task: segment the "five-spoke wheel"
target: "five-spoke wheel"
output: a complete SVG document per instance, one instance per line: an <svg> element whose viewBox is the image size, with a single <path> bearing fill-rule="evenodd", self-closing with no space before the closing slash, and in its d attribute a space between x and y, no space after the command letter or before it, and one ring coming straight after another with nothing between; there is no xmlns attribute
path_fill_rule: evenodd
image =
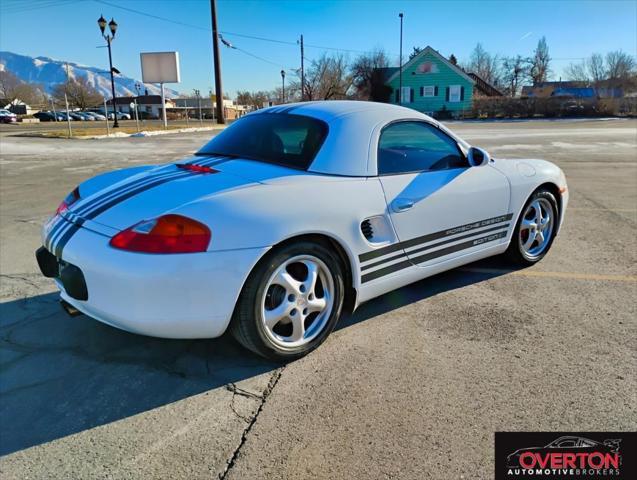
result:
<svg viewBox="0 0 637 480"><path fill-rule="evenodd" d="M507 251L508 256L517 263L532 264L540 260L548 251L553 241L558 223L558 211L556 199L549 190L542 189L535 192L527 202L519 218L514 234Z"/></svg>
<svg viewBox="0 0 637 480"><path fill-rule="evenodd" d="M250 275L241 293L230 328L236 339L243 345L261 355L278 360L287 360L302 357L323 342L333 329L340 315L344 298L344 278L342 262L337 253L327 243L300 241L276 248L260 262Z"/></svg>
<svg viewBox="0 0 637 480"><path fill-rule="evenodd" d="M333 278L326 265L319 258L309 255L304 255L291 258L278 267L268 281L261 304L261 319L265 325L265 330L273 342L285 347L292 347L301 345L309 342L318 335L327 322L333 306L334 284Z"/></svg>

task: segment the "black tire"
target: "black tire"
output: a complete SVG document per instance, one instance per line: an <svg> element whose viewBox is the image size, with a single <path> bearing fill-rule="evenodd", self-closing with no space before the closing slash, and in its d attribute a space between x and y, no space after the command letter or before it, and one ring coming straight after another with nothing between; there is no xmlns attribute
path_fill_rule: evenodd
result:
<svg viewBox="0 0 637 480"><path fill-rule="evenodd" d="M336 326L342 310L345 289L343 267L339 258L335 253L322 244L304 241L285 245L272 251L258 263L249 276L240 295L229 327L232 335L244 347L261 356L277 361L289 361L297 359L307 354L316 348L326 339ZM276 270L288 260L299 255L311 255L316 257L324 263L332 276L334 288L334 302L331 313L322 331L311 341L299 347L289 348L283 348L272 341L267 334L261 318L261 301L267 281Z"/></svg>
<svg viewBox="0 0 637 480"><path fill-rule="evenodd" d="M542 188L534 192L529 198L525 204L521 212L508 248L505 254L506 258L515 264L523 266L529 266L538 262L544 258L550 249L558 229L559 219L559 209L554 195L548 190ZM546 199L552 208L553 227L547 245L541 253L535 256L531 256L527 254L522 247L520 240L520 230L524 214L527 210L528 206L538 199Z"/></svg>

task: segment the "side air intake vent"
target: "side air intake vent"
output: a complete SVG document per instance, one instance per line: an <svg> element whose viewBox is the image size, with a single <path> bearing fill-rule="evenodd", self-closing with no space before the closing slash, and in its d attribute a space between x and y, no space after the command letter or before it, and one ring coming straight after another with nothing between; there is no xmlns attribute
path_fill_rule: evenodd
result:
<svg viewBox="0 0 637 480"><path fill-rule="evenodd" d="M369 219L365 219L361 224L361 231L367 240L372 240L374 233L371 223Z"/></svg>

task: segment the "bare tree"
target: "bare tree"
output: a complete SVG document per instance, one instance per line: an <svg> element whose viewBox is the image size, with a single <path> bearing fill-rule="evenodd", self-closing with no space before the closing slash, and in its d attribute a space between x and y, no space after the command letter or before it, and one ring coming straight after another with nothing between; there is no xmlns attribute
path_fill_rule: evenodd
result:
<svg viewBox="0 0 637 480"><path fill-rule="evenodd" d="M590 81L588 66L586 60L576 63L571 63L566 67L564 72L568 79L568 80L586 82Z"/></svg>
<svg viewBox="0 0 637 480"><path fill-rule="evenodd" d="M456 56L452 53L449 58L449 62L454 65L457 65L458 63Z"/></svg>
<svg viewBox="0 0 637 480"><path fill-rule="evenodd" d="M343 99L348 97L352 93L353 79L345 57L341 54L335 55L331 55L323 54L322 56L311 62L310 67L306 70L305 75L304 98L308 100L320 100ZM300 81L295 81L290 83L290 94L293 95L300 91ZM286 87L286 97L288 93L288 89Z"/></svg>
<svg viewBox="0 0 637 480"><path fill-rule="evenodd" d="M601 54L597 53L593 53L587 61L587 66L590 77L594 83L598 83L606 79L607 74L606 69L604 58Z"/></svg>
<svg viewBox="0 0 637 480"><path fill-rule="evenodd" d="M70 78L66 83L62 83L55 86L53 90L52 95L57 104L61 105L65 105L65 93L68 99L69 106L84 109L97 105L99 105L103 102L103 98L97 91L88 81L86 77Z"/></svg>
<svg viewBox="0 0 637 480"><path fill-rule="evenodd" d="M512 97L517 96L521 86L528 76L529 72L528 59L523 58L520 54L514 57L505 57L502 61L502 80L506 94Z"/></svg>
<svg viewBox="0 0 637 480"><path fill-rule="evenodd" d="M256 109L262 108L269 98L269 93L262 91L248 92L250 91L238 91L236 99L237 104L250 106Z"/></svg>
<svg viewBox="0 0 637 480"><path fill-rule="evenodd" d="M595 53L588 58L578 63L571 63L565 70L566 75L568 76L570 80L579 81L592 82L596 85L607 78L607 74L603 54Z"/></svg>
<svg viewBox="0 0 637 480"><path fill-rule="evenodd" d="M2 70L0 73L0 97L7 100L11 103L19 100L29 105L36 105L44 102L45 100L44 96L40 87L36 85L23 82L11 72L7 70Z"/></svg>
<svg viewBox="0 0 637 480"><path fill-rule="evenodd" d="M466 68L469 72L474 73L488 83L495 85L499 85L501 78L499 66L499 60L497 55L492 55L484 49L481 43L478 43L472 52L468 64Z"/></svg>
<svg viewBox="0 0 637 480"><path fill-rule="evenodd" d="M606 56L607 76L610 79L626 79L635 74L636 63L634 57L620 50L608 52Z"/></svg>
<svg viewBox="0 0 637 480"><path fill-rule="evenodd" d="M544 36L539 40L531 61L530 74L534 84L546 81L548 78L550 71L550 64L551 58L550 58L548 45Z"/></svg>
<svg viewBox="0 0 637 480"><path fill-rule="evenodd" d="M387 102L391 93L391 87L385 86L383 75L381 69L387 67L389 62L385 52L379 49L367 54L360 55L353 63L350 68L350 72L355 90L357 98L364 100L382 101Z"/></svg>

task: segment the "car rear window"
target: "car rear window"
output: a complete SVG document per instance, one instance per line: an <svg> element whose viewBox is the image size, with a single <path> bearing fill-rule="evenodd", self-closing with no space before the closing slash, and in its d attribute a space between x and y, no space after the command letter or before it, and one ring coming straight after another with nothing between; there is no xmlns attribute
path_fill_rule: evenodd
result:
<svg viewBox="0 0 637 480"><path fill-rule="evenodd" d="M212 139L199 151L196 155L225 155L234 156L306 170L310 165L320 149L328 132L327 124L320 120L302 115L269 113L258 113L245 116L238 120Z"/></svg>

